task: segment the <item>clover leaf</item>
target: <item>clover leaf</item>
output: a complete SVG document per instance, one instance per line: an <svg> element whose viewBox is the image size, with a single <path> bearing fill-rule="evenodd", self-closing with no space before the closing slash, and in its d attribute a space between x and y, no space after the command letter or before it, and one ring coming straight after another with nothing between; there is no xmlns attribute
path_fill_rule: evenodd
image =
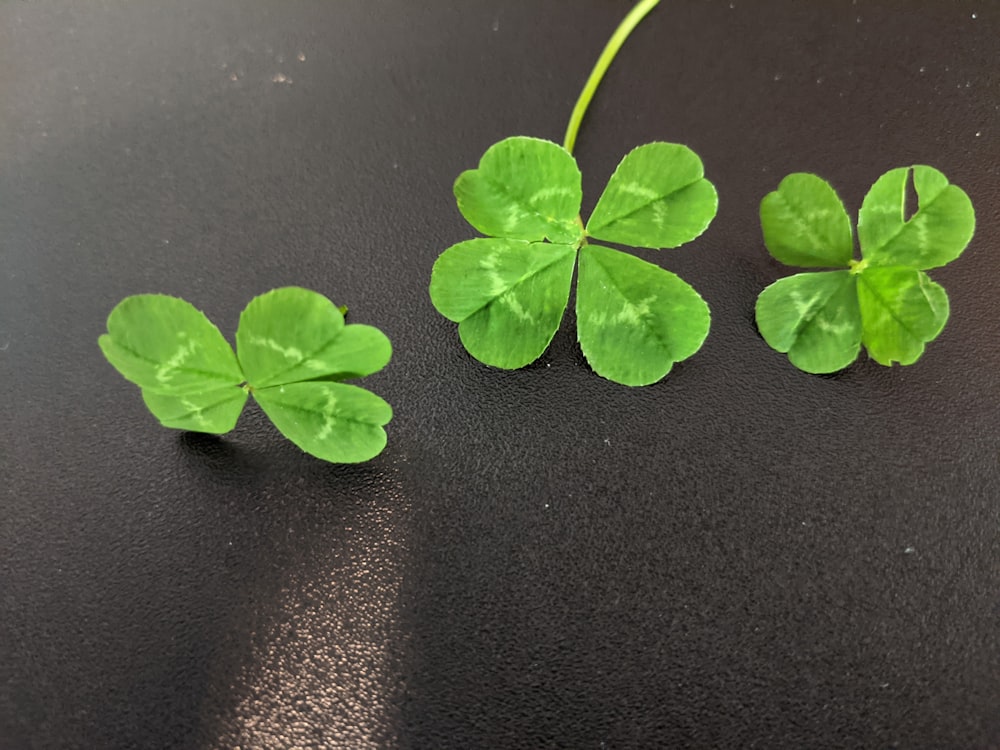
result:
<svg viewBox="0 0 1000 750"><path fill-rule="evenodd" d="M391 406L373 393L341 381L365 376L381 370L391 358L391 345L387 337L375 327L357 324L345 325L343 311L319 293L296 287L277 288L253 299L242 312L236 336L236 354L214 324L188 302L171 296L152 294L129 296L114 308L108 318L108 332L98 339L107 360L127 379L140 387L147 407L165 427L219 434L232 430L250 394L281 432L307 453L327 461L342 463L364 462L380 453L387 443L384 427L392 418Z"/></svg>
<svg viewBox="0 0 1000 750"><path fill-rule="evenodd" d="M459 242L443 252L433 266L429 291L433 304L442 315L459 324L459 336L468 353L485 364L508 369L520 368L540 358L558 329L569 300L574 268L579 256L579 274L576 304L579 344L590 365L600 375L625 385L646 385L661 379L678 362L694 354L705 340L711 320L707 304L686 282L666 270L615 249L588 244L590 239L654 249L678 247L703 233L715 215L718 201L714 186L704 178L701 159L685 145L657 142L638 147L625 156L608 183L585 227L580 216L582 177L572 152L584 115L602 77L629 34L660 0L640 0L620 24L596 63L573 109L562 146L546 140L521 136L504 139L486 150L477 168L461 173L453 189L462 216L486 237Z"/></svg>
<svg viewBox="0 0 1000 750"><path fill-rule="evenodd" d="M762 291L755 306L759 332L772 348L787 355L792 364L809 373L829 373L846 367L856 359L863 344L871 358L882 365L915 363L927 344L939 335L950 315L947 292L924 272L952 261L966 248L974 233L975 214L969 197L935 168L919 165L891 170L878 179L864 199L857 221L861 260L855 259L850 217L832 187L814 174L790 174L761 203L760 214L765 244L771 255L784 264L816 268L847 267L843 270L803 273L780 279ZM907 191L911 184L917 196L917 211L907 217Z"/></svg>
<svg viewBox="0 0 1000 750"><path fill-rule="evenodd" d="M637 147L623 159L605 189L585 229L580 219L581 174L571 153L553 142L527 137L510 137L488 148L477 169L464 172L454 184L459 208L471 225L493 237L463 241L445 250L434 265L429 294L438 312L459 325L459 336L469 353L486 364L515 370L536 360L548 346L559 327L569 297L574 265L579 254L580 266L576 307L580 347L594 371L607 378L626 385L645 385L661 379L676 362L695 354L707 335L710 322L708 306L693 288L674 274L618 250L587 244L592 239L658 249L676 247L703 233L716 213L717 197L697 155L685 146L659 142Z"/></svg>

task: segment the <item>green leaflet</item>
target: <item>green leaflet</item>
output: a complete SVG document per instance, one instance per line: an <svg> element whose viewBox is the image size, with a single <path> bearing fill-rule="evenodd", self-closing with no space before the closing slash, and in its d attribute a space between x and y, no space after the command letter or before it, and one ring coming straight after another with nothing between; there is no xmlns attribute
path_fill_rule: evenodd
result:
<svg viewBox="0 0 1000 750"><path fill-rule="evenodd" d="M853 255L853 240L850 219L835 191L827 182L812 174L797 173L784 177L777 190L764 197L760 207L760 218L766 246L771 255L784 264L803 267L826 267L847 266Z"/></svg>
<svg viewBox="0 0 1000 750"><path fill-rule="evenodd" d="M455 188L461 211L476 228L500 235L461 242L445 250L434 264L428 293L440 314L459 324L459 335L468 353L485 364L510 369L526 366L541 356L557 331L567 303L577 252L581 254L577 305L578 335L585 357L598 374L625 385L645 385L661 379L675 363L692 355L703 343L710 323L707 305L687 283L658 267L619 252L587 244L586 235L650 247L674 247L701 234L715 215L718 200L713 185L703 178L702 162L688 147L658 142L634 149L622 161L599 200L585 235L580 219L574 214L566 242L537 241L552 236L552 215L568 226L563 210L579 211L579 171L572 156L558 144L526 138L509 138L489 148L478 169L460 176ZM559 188L568 186L572 174L573 198L545 215L522 211L523 199L513 207L508 195L526 193L525 184L537 195L565 195ZM500 154L503 164L520 164L514 187L502 188L496 178L486 181L482 174L497 175ZM561 164L562 182L551 183L553 164ZM477 188L474 212L470 207L471 184Z"/></svg>
<svg viewBox="0 0 1000 750"><path fill-rule="evenodd" d="M249 395L243 387L230 387L222 389L188 393L184 395L166 394L146 389L142 390L143 399L147 407L159 420L163 427L216 434L222 434L234 429Z"/></svg>
<svg viewBox="0 0 1000 750"><path fill-rule="evenodd" d="M862 340L871 358L883 365L891 365L895 360L905 365L914 363L923 352L925 343L933 340L942 330L949 316L949 302L946 291L920 270L902 267L868 268L858 276L858 298L863 325Z"/></svg>
<svg viewBox="0 0 1000 750"><path fill-rule="evenodd" d="M845 255L851 227L843 225L847 215L831 187L814 175L792 174L762 202L761 216L766 246L779 261L806 266L847 266L849 270L800 274L777 281L761 293L755 308L759 332L773 349L787 353L792 364L811 374L837 371L854 361L862 343L873 360L884 365L913 363L922 355L926 343L940 335L949 315L947 292L922 271L951 261L963 251L972 237L976 218L967 195L932 167L919 166L892 170L879 178L866 196L859 216L858 233L862 260L852 260L853 248ZM907 180L912 176L919 201L918 210L907 219L905 209Z"/></svg>
<svg viewBox="0 0 1000 750"><path fill-rule="evenodd" d="M582 231L577 219L582 199L581 175L574 159L566 150L548 141L526 137L512 137L497 143L485 152L477 169L463 172L456 181L454 191L460 211L469 223L485 235L533 241L548 239L552 242L574 244L582 237Z"/></svg>
<svg viewBox="0 0 1000 750"><path fill-rule="evenodd" d="M861 344L861 323L858 311L858 294L855 279L848 271L832 271L820 273L804 273L780 279L765 289L759 296L756 307L756 317L759 330L766 342L777 351L787 353L792 364L808 373L824 373L841 369L856 360Z"/></svg>
<svg viewBox="0 0 1000 750"><path fill-rule="evenodd" d="M243 381L243 376L233 351L217 328L198 310L183 300L163 295L144 294L128 297L113 309L107 321L108 333L101 336L98 341L103 353L124 377L142 388L161 393L186 393L214 390L224 386L239 386Z"/></svg>
<svg viewBox="0 0 1000 750"><path fill-rule="evenodd" d="M138 295L124 299L109 315L108 333L98 339L105 356L125 377L140 386L146 407L167 427L220 434L232 430L251 392L282 433L306 452L330 462L356 462L371 459L386 446L384 426L392 418L391 408L380 398L360 388L330 381L363 376L380 370L391 358L391 344L379 330L366 325L345 325L342 311L321 294L296 287L286 287L255 297L243 311L237 333L238 358L215 326L188 302L163 295Z"/></svg>
<svg viewBox="0 0 1000 750"><path fill-rule="evenodd" d="M341 463L352 463L366 461L381 452L385 446L387 438L382 426L392 419L392 409L383 399L368 391L353 385L329 382L299 382L254 391L254 396L264 411L279 430L305 452L327 461Z"/></svg>
<svg viewBox="0 0 1000 750"><path fill-rule="evenodd" d="M858 230L862 256L873 266L892 266L903 265L922 270L943 266L958 257L971 240L975 226L975 215L971 202L965 192L950 183L940 171L927 166L892 169L878 179L864 199L858 220ZM912 178L919 205L918 209L908 220L904 219L907 182Z"/></svg>
<svg viewBox="0 0 1000 750"><path fill-rule="evenodd" d="M458 323L461 340L472 355L486 364L509 369L522 367L538 358L547 347L558 328L568 301L576 249L569 245L534 243L511 239L482 238L459 243L443 253L433 268L430 291L437 309L446 317ZM450 283L454 279L463 279L461 284Z"/></svg>
<svg viewBox="0 0 1000 750"><path fill-rule="evenodd" d="M335 305L322 295L302 289L292 292L283 287L253 298L241 314L236 336L240 364L247 379L255 389L304 380L326 378L343 373L367 375L382 369L391 358L391 346L386 336L373 326L345 325L343 315Z"/></svg>
<svg viewBox="0 0 1000 750"><path fill-rule="evenodd" d="M696 291L676 275L628 254L595 245L587 245L581 250L577 302L578 338L587 360L599 375L622 384L636 386L653 383L665 376L676 362L692 356L703 344L710 327L709 307Z"/></svg>
<svg viewBox="0 0 1000 750"><path fill-rule="evenodd" d="M614 173L599 200L587 225L587 233L596 239L654 249L674 248L692 240L704 232L716 214L718 201L714 186L703 177L704 170L700 158L688 147L677 144L657 142L637 147L624 157Z"/></svg>

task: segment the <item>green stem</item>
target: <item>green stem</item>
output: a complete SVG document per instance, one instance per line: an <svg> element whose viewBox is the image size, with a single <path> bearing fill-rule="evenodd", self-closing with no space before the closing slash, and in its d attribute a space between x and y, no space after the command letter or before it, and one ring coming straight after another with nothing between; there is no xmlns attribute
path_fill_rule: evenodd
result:
<svg viewBox="0 0 1000 750"><path fill-rule="evenodd" d="M570 118L565 135L564 146L568 152L572 153L583 118L600 82L622 45L633 30L648 13L658 4L660 0L640 0L621 23L609 40L600 56L577 101Z"/></svg>

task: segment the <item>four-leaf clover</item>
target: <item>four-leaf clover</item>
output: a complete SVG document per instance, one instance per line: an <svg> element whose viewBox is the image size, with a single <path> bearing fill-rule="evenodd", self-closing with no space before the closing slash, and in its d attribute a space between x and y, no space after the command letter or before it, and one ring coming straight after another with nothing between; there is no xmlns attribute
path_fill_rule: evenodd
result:
<svg viewBox="0 0 1000 750"><path fill-rule="evenodd" d="M879 178L865 197L857 220L861 260L855 260L851 224L847 213L832 187L816 175L801 173L789 175L762 201L760 212L765 243L770 254L782 263L803 267L840 267L845 270L804 273L782 278L762 291L756 304L756 319L761 336L776 350L787 354L793 365L809 373L830 373L854 362L863 343L871 358L882 365L912 364L920 357L926 344L939 335L949 316L947 292L924 272L952 261L965 249L974 232L975 214L968 196L940 172L926 165L893 169ZM910 178L919 202L913 216L906 216L907 189Z"/></svg>
<svg viewBox="0 0 1000 750"><path fill-rule="evenodd" d="M674 363L694 355L706 338L710 324L709 307L696 291L676 275L624 252L590 243L590 239L656 249L677 247L701 235L716 214L718 194L704 175L700 157L683 145L659 142L638 147L625 156L608 183L585 228L579 214L582 200L581 175L573 155L552 141L513 136L487 149L477 169L466 171L456 181L454 190L462 216L487 237L458 243L444 251L434 265L430 286L431 301L442 315L459 324L459 335L467 351L484 364L513 370L533 362L544 352L558 329L569 298L574 266L579 255L576 307L579 344L594 372L615 382L636 386L656 382L669 372Z"/></svg>
<svg viewBox="0 0 1000 750"><path fill-rule="evenodd" d="M217 327L204 314L184 300L164 295L148 294L129 296L114 308L108 318L108 332L98 339L104 355L126 379L140 386L146 405L165 427L218 434L231 431L251 394L279 430L306 453L328 461L342 463L364 462L381 452L387 442L384 427L392 417L391 406L368 390L340 382L378 372L389 362L392 350L388 338L375 327L355 324L345 325L342 311L321 294L297 287L275 289L253 299L241 313L234 352Z"/></svg>

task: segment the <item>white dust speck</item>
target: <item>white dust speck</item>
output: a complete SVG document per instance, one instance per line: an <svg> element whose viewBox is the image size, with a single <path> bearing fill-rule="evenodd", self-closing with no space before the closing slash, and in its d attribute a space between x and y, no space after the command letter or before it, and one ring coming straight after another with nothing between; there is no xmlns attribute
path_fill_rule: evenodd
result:
<svg viewBox="0 0 1000 750"><path fill-rule="evenodd" d="M297 58L299 62L304 62L306 59L305 53L300 51L297 55Z"/></svg>
<svg viewBox="0 0 1000 750"><path fill-rule="evenodd" d="M499 17L493 21L492 26L492 28L491 26L493 32L495 32L499 31L500 25Z"/></svg>
<svg viewBox="0 0 1000 750"><path fill-rule="evenodd" d="M911 554L915 553L916 550L913 546L909 546L904 549L904 554Z"/></svg>
<svg viewBox="0 0 1000 750"><path fill-rule="evenodd" d="M549 508L550 506L550 504L549 503L545 503L544 506L545 508Z"/></svg>
<svg viewBox="0 0 1000 750"><path fill-rule="evenodd" d="M977 131L975 134L976 137L980 137L981 135L981 131Z"/></svg>
<svg viewBox="0 0 1000 750"><path fill-rule="evenodd" d="M879 685L881 688L885 688L889 687L889 683L883 683Z"/></svg>
<svg viewBox="0 0 1000 750"><path fill-rule="evenodd" d="M229 80L235 82L239 80L239 75L235 72L234 72L229 75Z"/></svg>
<svg viewBox="0 0 1000 750"><path fill-rule="evenodd" d="M775 81L779 81L782 79L782 75L781 73L777 73L776 75L775 73L773 80Z"/></svg>
<svg viewBox="0 0 1000 750"><path fill-rule="evenodd" d="M731 9L735 9L735 4L734 2L730 2L729 4L729 8Z"/></svg>
<svg viewBox="0 0 1000 750"><path fill-rule="evenodd" d="M925 73L926 71L926 66L922 66L919 68L919 72L921 73Z"/></svg>
<svg viewBox="0 0 1000 750"><path fill-rule="evenodd" d="M0 352L9 350L8 349L10 344L10 340L8 340L4 342L4 343L0 348Z"/></svg>
<svg viewBox="0 0 1000 750"><path fill-rule="evenodd" d="M277 83L292 84L293 80L289 77L282 73L277 73L272 76L271 80L273 83Z"/></svg>
<svg viewBox="0 0 1000 750"><path fill-rule="evenodd" d="M820 84L824 81L823 77L818 77L816 80L817 85L818 84Z"/></svg>
<svg viewBox="0 0 1000 750"><path fill-rule="evenodd" d="M976 19L977 18L977 14L976 13L972 13L971 16L972 19Z"/></svg>
<svg viewBox="0 0 1000 750"><path fill-rule="evenodd" d="M856 19L856 23L860 24L862 22L862 18L861 16L857 16Z"/></svg>
<svg viewBox="0 0 1000 750"><path fill-rule="evenodd" d="M170 243L169 239L163 239L162 242L162 244L167 245Z"/></svg>
<svg viewBox="0 0 1000 750"><path fill-rule="evenodd" d="M611 444L610 438L605 438L603 441L605 445L610 446Z"/></svg>

